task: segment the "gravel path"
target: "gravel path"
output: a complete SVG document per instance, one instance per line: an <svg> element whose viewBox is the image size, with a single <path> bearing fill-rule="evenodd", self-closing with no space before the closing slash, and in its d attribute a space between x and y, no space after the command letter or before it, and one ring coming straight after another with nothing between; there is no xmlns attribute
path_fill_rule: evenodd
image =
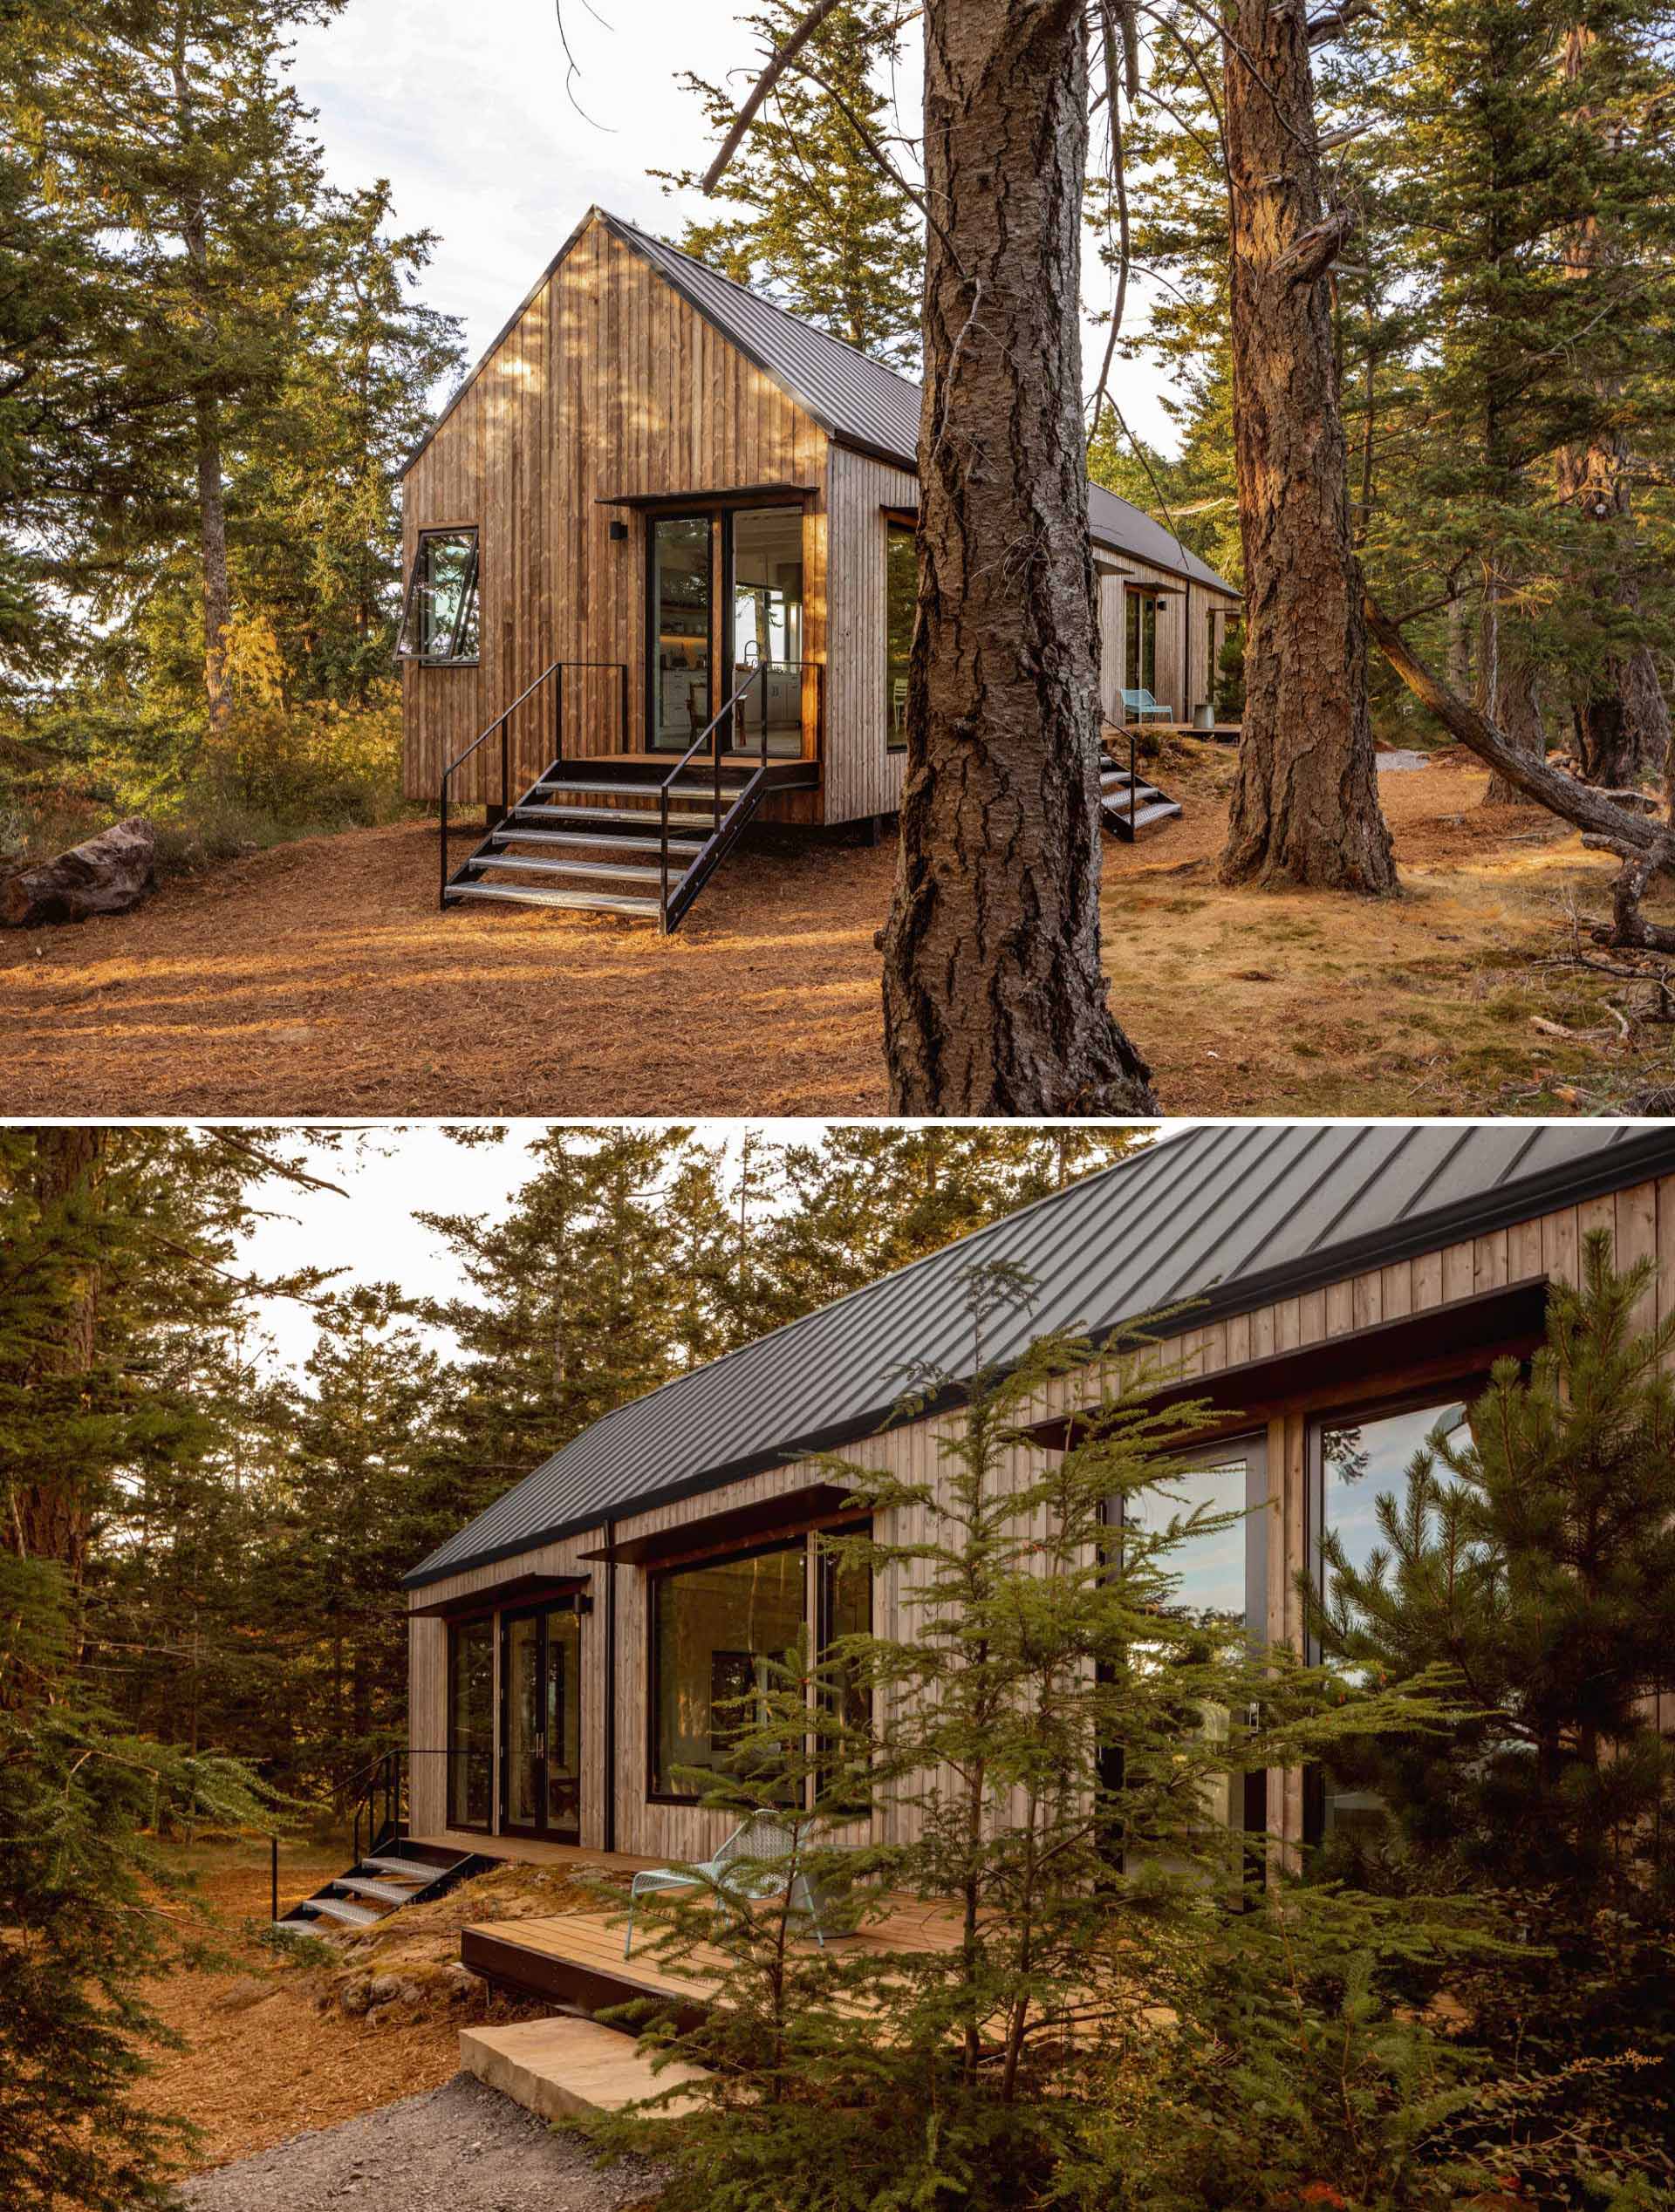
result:
<svg viewBox="0 0 1675 2212"><path fill-rule="evenodd" d="M181 2201L190 2212L354 2212L355 2207L435 2206L451 2212L623 2212L655 2196L659 2177L654 2167L632 2161L601 2168L578 2138L555 2133L547 2124L463 2072L437 2090L401 2100L330 2129L305 2133L275 2148L198 2176L182 2187Z"/></svg>

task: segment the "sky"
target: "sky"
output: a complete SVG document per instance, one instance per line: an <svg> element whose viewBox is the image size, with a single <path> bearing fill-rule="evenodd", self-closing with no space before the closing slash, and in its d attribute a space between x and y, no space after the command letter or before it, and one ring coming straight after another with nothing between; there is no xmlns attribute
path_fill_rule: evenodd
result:
<svg viewBox="0 0 1675 2212"><path fill-rule="evenodd" d="M317 113L330 181L346 188L388 177L401 229L432 229L441 239L423 288L427 303L465 318L468 359L477 360L589 206L596 202L645 227L669 234L706 205L695 194L668 198L647 169L700 167L708 149L698 105L675 81L688 68L712 80L754 76L755 44L735 18L750 0L563 0L564 26L577 66L570 80L555 0L352 0L333 21L298 34L294 51L296 87ZM1158 406L1149 369L1129 365L1112 381L1133 430L1172 449L1175 435ZM917 79L908 67L898 84L905 129L916 132ZM1084 331L1085 382L1091 387L1104 340ZM1091 297L1104 304L1100 277Z"/></svg>
<svg viewBox="0 0 1675 2212"><path fill-rule="evenodd" d="M266 1216L246 1238L239 1258L245 1270L264 1278L306 1266L341 1268L338 1287L393 1281L409 1293L446 1297L457 1287L457 1273L445 1243L414 1219L416 1211L476 1214L488 1234L506 1212L527 1165L530 1144L548 1123L527 1121L502 1123L503 1135L493 1145L462 1147L441 1123L393 1124L347 1133L339 1148L310 1147L308 1169L346 1194L306 1189L271 1178L253 1193ZM277 1362L298 1370L312 1346L315 1328L309 1309L294 1301L269 1300L257 1309ZM698 1141L735 1150L746 1126L775 1144L813 1141L827 1123L806 1120L751 1120L693 1123ZM1157 1125L1165 1137L1183 1125L1168 1120Z"/></svg>

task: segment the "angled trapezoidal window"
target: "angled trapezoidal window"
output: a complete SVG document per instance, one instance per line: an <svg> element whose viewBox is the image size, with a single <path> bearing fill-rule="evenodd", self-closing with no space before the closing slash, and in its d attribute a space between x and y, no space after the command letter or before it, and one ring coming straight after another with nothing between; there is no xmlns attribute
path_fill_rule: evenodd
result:
<svg viewBox="0 0 1675 2212"><path fill-rule="evenodd" d="M475 528L420 531L414 568L408 582L398 655L433 665L475 662L478 658L478 536Z"/></svg>

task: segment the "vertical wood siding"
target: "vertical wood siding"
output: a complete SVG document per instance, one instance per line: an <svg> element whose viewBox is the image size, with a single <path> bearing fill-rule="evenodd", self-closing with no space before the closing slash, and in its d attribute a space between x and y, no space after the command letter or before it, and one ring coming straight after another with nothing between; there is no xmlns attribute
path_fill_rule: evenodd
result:
<svg viewBox="0 0 1675 2212"><path fill-rule="evenodd" d="M906 754L887 750L889 718L885 668L885 506L917 508L918 486L915 475L835 445L831 453L830 523L831 554L830 649L827 679L826 820L838 823L898 810Z"/></svg>
<svg viewBox="0 0 1675 2212"><path fill-rule="evenodd" d="M1145 1359L1200 1378L1541 1276L1576 1281L1583 1237L1596 1225L1612 1231L1618 1266L1651 1255L1665 1271L1645 1301L1645 1319L1675 1311L1675 1176L1571 1206L1556 1208L1485 1237L1456 1242L1164 1340ZM659 1858L701 1858L720 1840L723 1823L699 1808L647 1802L650 1629L647 1575L639 1568L618 1566L617 1848ZM600 1544L598 1532L553 1543L414 1593L415 1603L491 1592L497 1582L529 1574L591 1574L595 1603L582 1622L585 1732L582 1840L597 1846L603 1838L605 1574L612 1571L580 1556ZM1267 1635L1300 1649L1302 1621L1295 1578L1306 1563L1309 1411L1302 1404L1267 1423L1269 1512ZM649 1512L618 1519L619 1541L701 1521L709 1515L828 1478L822 1464L804 1459ZM942 1441L958 1430L959 1416L941 1416L861 1440L845 1449L849 1461L923 1484L937 1477ZM445 1624L431 1619L412 1622L411 1740L415 1748L445 1745ZM885 1636L910 1636L917 1613L908 1576L882 1577L874 1591L874 1626ZM1302 1835L1302 1777L1296 1771L1269 1776L1269 1824L1277 1836L1296 1841ZM1102 1361L1082 1376L1061 1378L1040 1402L1043 1420L1090 1402L1115 1369ZM422 1771L443 1761L414 1759L414 1829L432 1833L442 1825L441 1788ZM929 1513L920 1507L882 1517L876 1531L885 1542L913 1543L931 1535ZM891 1807L879 1817L880 1839L902 1840L911 1814ZM1367 1376L1369 1397L1400 1385L1400 1376L1374 1369ZM1012 1479L1022 1487L1038 1462L1034 1451L1015 1458Z"/></svg>
<svg viewBox="0 0 1675 2212"><path fill-rule="evenodd" d="M826 435L817 423L596 218L536 292L407 475L403 492L404 575L410 573L420 529L474 524L480 532L481 662L475 667L402 667L404 792L414 800L434 799L442 770L555 659L626 663L631 750L645 743L646 523L636 511L598 505L600 497L784 484L811 487L803 533L804 656L826 657ZM566 751L571 756L617 750L621 740L617 678L576 674L565 687ZM513 785L530 782L554 755L551 685L514 719ZM455 777L451 792L463 805L498 797L498 741ZM819 793L779 795L766 809L774 818L818 820ZM610 539L612 521L628 522L626 540Z"/></svg>

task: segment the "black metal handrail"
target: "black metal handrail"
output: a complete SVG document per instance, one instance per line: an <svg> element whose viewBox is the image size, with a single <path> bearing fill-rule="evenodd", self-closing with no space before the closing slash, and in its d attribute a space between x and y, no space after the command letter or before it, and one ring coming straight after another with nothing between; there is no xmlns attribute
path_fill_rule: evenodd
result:
<svg viewBox="0 0 1675 2212"><path fill-rule="evenodd" d="M804 660L762 660L749 664L749 674L662 779L660 787L660 914L667 927L670 904L669 866L669 813L673 785L708 741L713 740L713 807L710 839L719 838L722 826L721 725L737 712L757 682L772 669L803 671L818 664ZM735 807L755 792L768 767L768 718L764 697L756 772L730 795Z"/></svg>
<svg viewBox="0 0 1675 2212"><path fill-rule="evenodd" d="M560 659L549 665L442 772L440 794L440 876L439 905L445 908L449 876L448 838L450 782L456 772L497 732L501 739L501 816L503 820L510 807L510 759L509 725L511 718L534 693L556 675L558 679L554 697L554 766L564 765L564 675L571 670L616 670L620 679L620 727L623 750L626 752L629 727L628 665L625 662Z"/></svg>

